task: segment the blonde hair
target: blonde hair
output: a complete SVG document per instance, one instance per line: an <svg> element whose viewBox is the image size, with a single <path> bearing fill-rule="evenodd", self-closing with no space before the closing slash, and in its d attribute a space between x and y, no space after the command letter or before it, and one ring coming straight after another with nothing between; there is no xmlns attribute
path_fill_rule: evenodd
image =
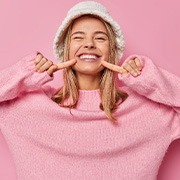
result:
<svg viewBox="0 0 180 180"><path fill-rule="evenodd" d="M105 68L102 72L102 74L100 82L100 94L101 98L100 109L104 111L109 120L113 121L111 122L115 122L118 120L114 117L113 117L112 113L114 113L120 104L123 103L128 96L129 95L125 92L120 91L116 85L115 79L115 73L111 70L107 68ZM78 95L79 86L78 81L76 77L75 72L71 67L70 67L63 69L63 75L64 85L53 95L51 99L57 103L59 103L61 107L75 108L78 101L79 93ZM117 65L116 50L116 45L114 33L111 27L112 26L100 18L93 15L89 15L91 16L100 19L104 24L107 30L109 38L109 48L110 50L108 62L112 63ZM71 23L67 31L64 42L64 49L63 62L67 61L68 60L69 50L70 36L73 23ZM67 104L63 103L68 99L71 101Z"/></svg>

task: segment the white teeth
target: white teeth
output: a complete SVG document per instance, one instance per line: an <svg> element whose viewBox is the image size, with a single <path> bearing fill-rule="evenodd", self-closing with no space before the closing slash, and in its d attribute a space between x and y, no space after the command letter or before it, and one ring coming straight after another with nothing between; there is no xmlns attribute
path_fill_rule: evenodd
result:
<svg viewBox="0 0 180 180"><path fill-rule="evenodd" d="M80 59L97 59L97 56L93 55L82 55L81 54Z"/></svg>

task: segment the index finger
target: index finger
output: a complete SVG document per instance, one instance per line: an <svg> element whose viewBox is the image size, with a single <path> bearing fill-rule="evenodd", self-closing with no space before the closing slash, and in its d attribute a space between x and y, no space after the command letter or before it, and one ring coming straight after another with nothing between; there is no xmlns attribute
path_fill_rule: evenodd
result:
<svg viewBox="0 0 180 180"><path fill-rule="evenodd" d="M77 60L76 59L72 59L67 61L66 61L59 64L57 64L57 66L59 70L67 67L71 66L77 62Z"/></svg>
<svg viewBox="0 0 180 180"><path fill-rule="evenodd" d="M106 61L102 60L101 62L103 66L104 66L111 70L119 73L123 73L123 68L119 66L112 64Z"/></svg>

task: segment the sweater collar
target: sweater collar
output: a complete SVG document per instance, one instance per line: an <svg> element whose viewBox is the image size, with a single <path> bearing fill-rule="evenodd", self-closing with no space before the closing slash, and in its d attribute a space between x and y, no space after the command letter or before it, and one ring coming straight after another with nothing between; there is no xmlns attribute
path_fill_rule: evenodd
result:
<svg viewBox="0 0 180 180"><path fill-rule="evenodd" d="M101 111L101 109L99 107L101 101L100 94L100 90L98 89L94 89L96 90L79 90L79 97L78 102L76 108L76 109L86 111Z"/></svg>

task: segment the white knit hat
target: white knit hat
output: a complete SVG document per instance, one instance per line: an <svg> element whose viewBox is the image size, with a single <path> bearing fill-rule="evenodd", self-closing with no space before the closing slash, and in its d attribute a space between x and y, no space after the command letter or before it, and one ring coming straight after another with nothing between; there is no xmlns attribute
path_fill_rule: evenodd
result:
<svg viewBox="0 0 180 180"><path fill-rule="evenodd" d="M115 34L116 39L117 57L119 61L121 59L123 55L123 51L125 47L125 44L123 34L120 27L117 22L113 20L108 11L103 5L97 2L93 1L84 1L79 3L78 3L69 10L66 17L60 26L57 31L54 39L53 46L54 55L60 63L61 62L62 62L64 47L64 37L66 33L68 27L74 19L86 14L90 14L98 16L111 25L113 30Z"/></svg>

